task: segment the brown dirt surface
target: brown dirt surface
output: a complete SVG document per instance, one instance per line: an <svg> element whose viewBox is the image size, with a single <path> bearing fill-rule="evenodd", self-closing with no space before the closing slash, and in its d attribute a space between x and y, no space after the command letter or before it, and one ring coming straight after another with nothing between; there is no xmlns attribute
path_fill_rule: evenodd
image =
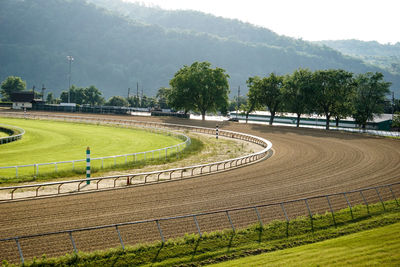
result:
<svg viewBox="0 0 400 267"><path fill-rule="evenodd" d="M191 179L139 187L108 191L0 204L0 238L86 227L173 216L283 201L324 194L342 192L371 186L400 182L400 140L313 129L271 126L225 122L219 124L221 128L256 135L271 141L273 145L274 155L267 160L245 167L222 173L218 173ZM39 256L44 253L49 256L64 254L72 251L69 238L67 234L53 237L20 241L25 257ZM102 249L112 246L118 246L118 238L113 229L76 234L77 249L86 250ZM131 244L136 242L150 241L157 237L157 228L153 225L121 228L124 241ZM216 122L207 122L170 118L128 117L124 116L119 118L142 121L146 120L211 127L215 127ZM229 227L226 218L209 217L198 221L204 232ZM0 262L4 259L15 261L18 257L15 241L0 242ZM194 232L194 226L188 230L183 226L176 225L169 227L172 222L163 222L164 233L167 237L180 235L187 231ZM241 225L254 222L254 215L243 214L235 219ZM173 228L178 230L171 232Z"/></svg>

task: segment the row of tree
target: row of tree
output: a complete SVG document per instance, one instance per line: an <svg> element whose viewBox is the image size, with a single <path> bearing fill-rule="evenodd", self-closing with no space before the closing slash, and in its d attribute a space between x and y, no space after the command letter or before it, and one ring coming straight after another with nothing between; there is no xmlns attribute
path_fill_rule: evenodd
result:
<svg viewBox="0 0 400 267"><path fill-rule="evenodd" d="M246 121L251 111L268 109L271 115L269 123L273 124L276 112L288 112L297 114L297 126L299 126L301 115L315 113L326 117L326 128L329 129L329 122L331 118L335 118L337 126L340 119L352 116L358 124L365 128L367 122L373 119L374 114L383 114L385 105L386 96L389 92L390 83L383 80L383 74L377 72L355 75L350 72L338 69L312 71L300 68L289 75L277 75L273 73L266 77L255 76L248 78L247 83L249 90L246 98L238 98L236 109L240 109L246 116ZM172 108L186 113L190 111L200 112L204 121L205 113L220 111L223 115L233 108L234 104L229 102L228 96L229 92L228 75L223 68L211 68L210 62L195 62L190 66L185 66L176 72L174 76L170 81L170 88L160 88L155 98L144 96L130 96L126 98L121 96L113 96L106 102L101 93L94 85L84 88L73 86L67 91L63 91L59 99L54 99L50 92L47 97L47 103L70 102L80 104L118 106ZM21 78L10 76L2 83L0 91L4 100L8 100L11 91L18 91L25 90L25 83Z"/></svg>
<svg viewBox="0 0 400 267"><path fill-rule="evenodd" d="M383 113L386 96L389 92L390 83L383 80L383 74L378 72L355 75L350 72L341 69L321 70L313 72L308 69L299 69L288 75L277 75L273 73L266 77L255 76L248 78L247 83L249 90L246 104L241 105L240 109L246 114L246 120L252 111L267 108L271 114L269 123L273 124L276 112L289 112L297 114L297 126L299 126L301 115L315 113L326 117L326 128L329 129L329 120L335 117L337 126L340 119L352 116L358 124L365 128L367 121L372 120L374 115ZM163 89L167 100L167 104L178 110L182 110L186 113L190 110L200 112L204 120L206 112L214 112L218 110L225 114L229 106L228 99L229 88L227 80L229 76L222 68L210 69L211 64L207 62L196 62L189 66L185 66L178 71L170 82L171 89Z"/></svg>
<svg viewBox="0 0 400 267"><path fill-rule="evenodd" d="M297 114L297 127L299 124L301 115L315 113L326 117L326 128L329 129L329 122L331 118L335 118L337 126L340 119L351 116L355 119L356 123L365 128L367 122L373 119L374 114L382 114L386 97L389 92L390 83L383 80L383 74L379 73L367 73L354 76L353 73L338 69L326 70L320 70L313 72L307 69L298 69L292 75L280 76L272 73L267 77L261 78L256 76L249 78L247 82L249 89L248 98L248 102L245 108L247 114L252 111L266 106L271 114L269 123L272 125L276 112L281 111L291 112Z"/></svg>

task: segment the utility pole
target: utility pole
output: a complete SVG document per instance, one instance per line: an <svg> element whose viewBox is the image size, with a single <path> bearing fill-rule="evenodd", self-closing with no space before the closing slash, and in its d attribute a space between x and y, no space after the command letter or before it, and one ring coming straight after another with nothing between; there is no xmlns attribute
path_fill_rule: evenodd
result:
<svg viewBox="0 0 400 267"><path fill-rule="evenodd" d="M141 89L141 106L143 106L143 89Z"/></svg>
<svg viewBox="0 0 400 267"><path fill-rule="evenodd" d="M35 85L33 85L32 89L34 98L35 100Z"/></svg>
<svg viewBox="0 0 400 267"><path fill-rule="evenodd" d="M137 107L139 107L139 86L137 81L137 96L136 94Z"/></svg>
<svg viewBox="0 0 400 267"><path fill-rule="evenodd" d="M128 88L127 100L128 99L129 101L130 93L130 88Z"/></svg>
<svg viewBox="0 0 400 267"><path fill-rule="evenodd" d="M72 56L67 56L67 60L69 61L69 79L68 94L68 103L70 103L70 96L71 80L71 64L74 59Z"/></svg>
<svg viewBox="0 0 400 267"><path fill-rule="evenodd" d="M46 89L44 86L44 84L42 84L42 100L44 103L44 92Z"/></svg>
<svg viewBox="0 0 400 267"><path fill-rule="evenodd" d="M238 86L238 90L237 103L236 118L238 118L238 114L239 104L240 90L240 86Z"/></svg>

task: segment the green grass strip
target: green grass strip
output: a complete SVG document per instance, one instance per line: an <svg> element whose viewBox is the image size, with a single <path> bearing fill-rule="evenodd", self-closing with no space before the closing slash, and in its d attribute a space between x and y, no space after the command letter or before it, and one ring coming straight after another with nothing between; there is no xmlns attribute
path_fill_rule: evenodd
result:
<svg viewBox="0 0 400 267"><path fill-rule="evenodd" d="M396 223L391 225L381 227L324 241L317 243L263 254L255 256L251 256L218 264L211 265L215 267L246 266L399 266L400 260L400 223Z"/></svg>
<svg viewBox="0 0 400 267"><path fill-rule="evenodd" d="M157 242L150 244L144 244L133 246L127 246L125 250L117 248L89 253L68 254L62 257L48 259L44 256L39 260L30 261L26 266L149 266L170 266L174 265L185 266L197 266L221 262L246 256L259 254L318 242L362 231L400 222L400 209L395 201L386 201L385 206L386 210L384 211L381 203L369 205L368 209L364 205L354 206L351 215L348 208L335 212L336 228L333 224L331 213L313 216L312 228L309 217L302 217L292 220L288 224L284 221L274 221L261 227L257 224L244 229L240 229L235 232L228 230L209 233L204 233L201 238L196 234L187 235L181 238L168 240L164 243Z"/></svg>

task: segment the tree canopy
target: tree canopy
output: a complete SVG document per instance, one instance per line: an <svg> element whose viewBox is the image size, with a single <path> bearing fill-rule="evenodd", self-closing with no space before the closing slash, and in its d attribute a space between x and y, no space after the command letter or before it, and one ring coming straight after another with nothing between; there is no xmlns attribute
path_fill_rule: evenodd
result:
<svg viewBox="0 0 400 267"><path fill-rule="evenodd" d="M313 73L313 85L315 88L313 96L314 100L315 110L318 114L326 116L326 129L329 129L329 125L331 117L339 114L339 106L345 99L349 89L352 83L352 73L339 69L333 69L329 70L319 70Z"/></svg>
<svg viewBox="0 0 400 267"><path fill-rule="evenodd" d="M253 97L249 97L250 101L255 101L255 103L252 103L248 106L266 106L271 114L269 124L272 126L275 115L283 101L283 92L284 76L280 76L272 73L267 77L261 78L257 76L251 77L248 79L247 83L249 87L249 96L253 94Z"/></svg>
<svg viewBox="0 0 400 267"><path fill-rule="evenodd" d="M100 90L93 85L90 86L85 88L79 87L74 86L76 85L72 85L70 89L62 92L60 98L62 103L63 102L68 102L68 93L69 95L69 99L71 103L82 104L88 104L92 106L99 105L103 104L105 101Z"/></svg>
<svg viewBox="0 0 400 267"><path fill-rule="evenodd" d="M13 76L9 76L1 83L1 87L0 92L2 96L2 101L9 101L10 99L11 93L15 92L19 92L25 90L26 88L26 82L24 81L19 77Z"/></svg>
<svg viewBox="0 0 400 267"><path fill-rule="evenodd" d="M229 87L228 81L229 75L225 73L225 70L221 68L212 69L210 62L195 62L190 66L185 66L176 72L174 76L170 81L171 91L168 95L168 102L174 109L186 111L193 110L201 113L203 121L204 121L206 112L216 112L217 110L223 112L227 112Z"/></svg>
<svg viewBox="0 0 400 267"><path fill-rule="evenodd" d="M355 121L365 129L367 121L373 120L374 114L379 114L383 113L383 111L385 96L390 92L389 89L390 83L383 80L383 73L372 73L370 72L365 74L361 74L356 77L356 94L354 100L354 107L355 111L353 115Z"/></svg>
<svg viewBox="0 0 400 267"><path fill-rule="evenodd" d="M297 114L297 128L300 124L300 116L305 113L309 112L312 108L312 98L314 89L312 85L312 72L307 69L298 69L291 75L287 75L285 78L283 90L284 103L284 107L286 111Z"/></svg>
<svg viewBox="0 0 400 267"><path fill-rule="evenodd" d="M110 98L105 104L107 106L128 106L128 102L124 97L120 96L114 96Z"/></svg>

